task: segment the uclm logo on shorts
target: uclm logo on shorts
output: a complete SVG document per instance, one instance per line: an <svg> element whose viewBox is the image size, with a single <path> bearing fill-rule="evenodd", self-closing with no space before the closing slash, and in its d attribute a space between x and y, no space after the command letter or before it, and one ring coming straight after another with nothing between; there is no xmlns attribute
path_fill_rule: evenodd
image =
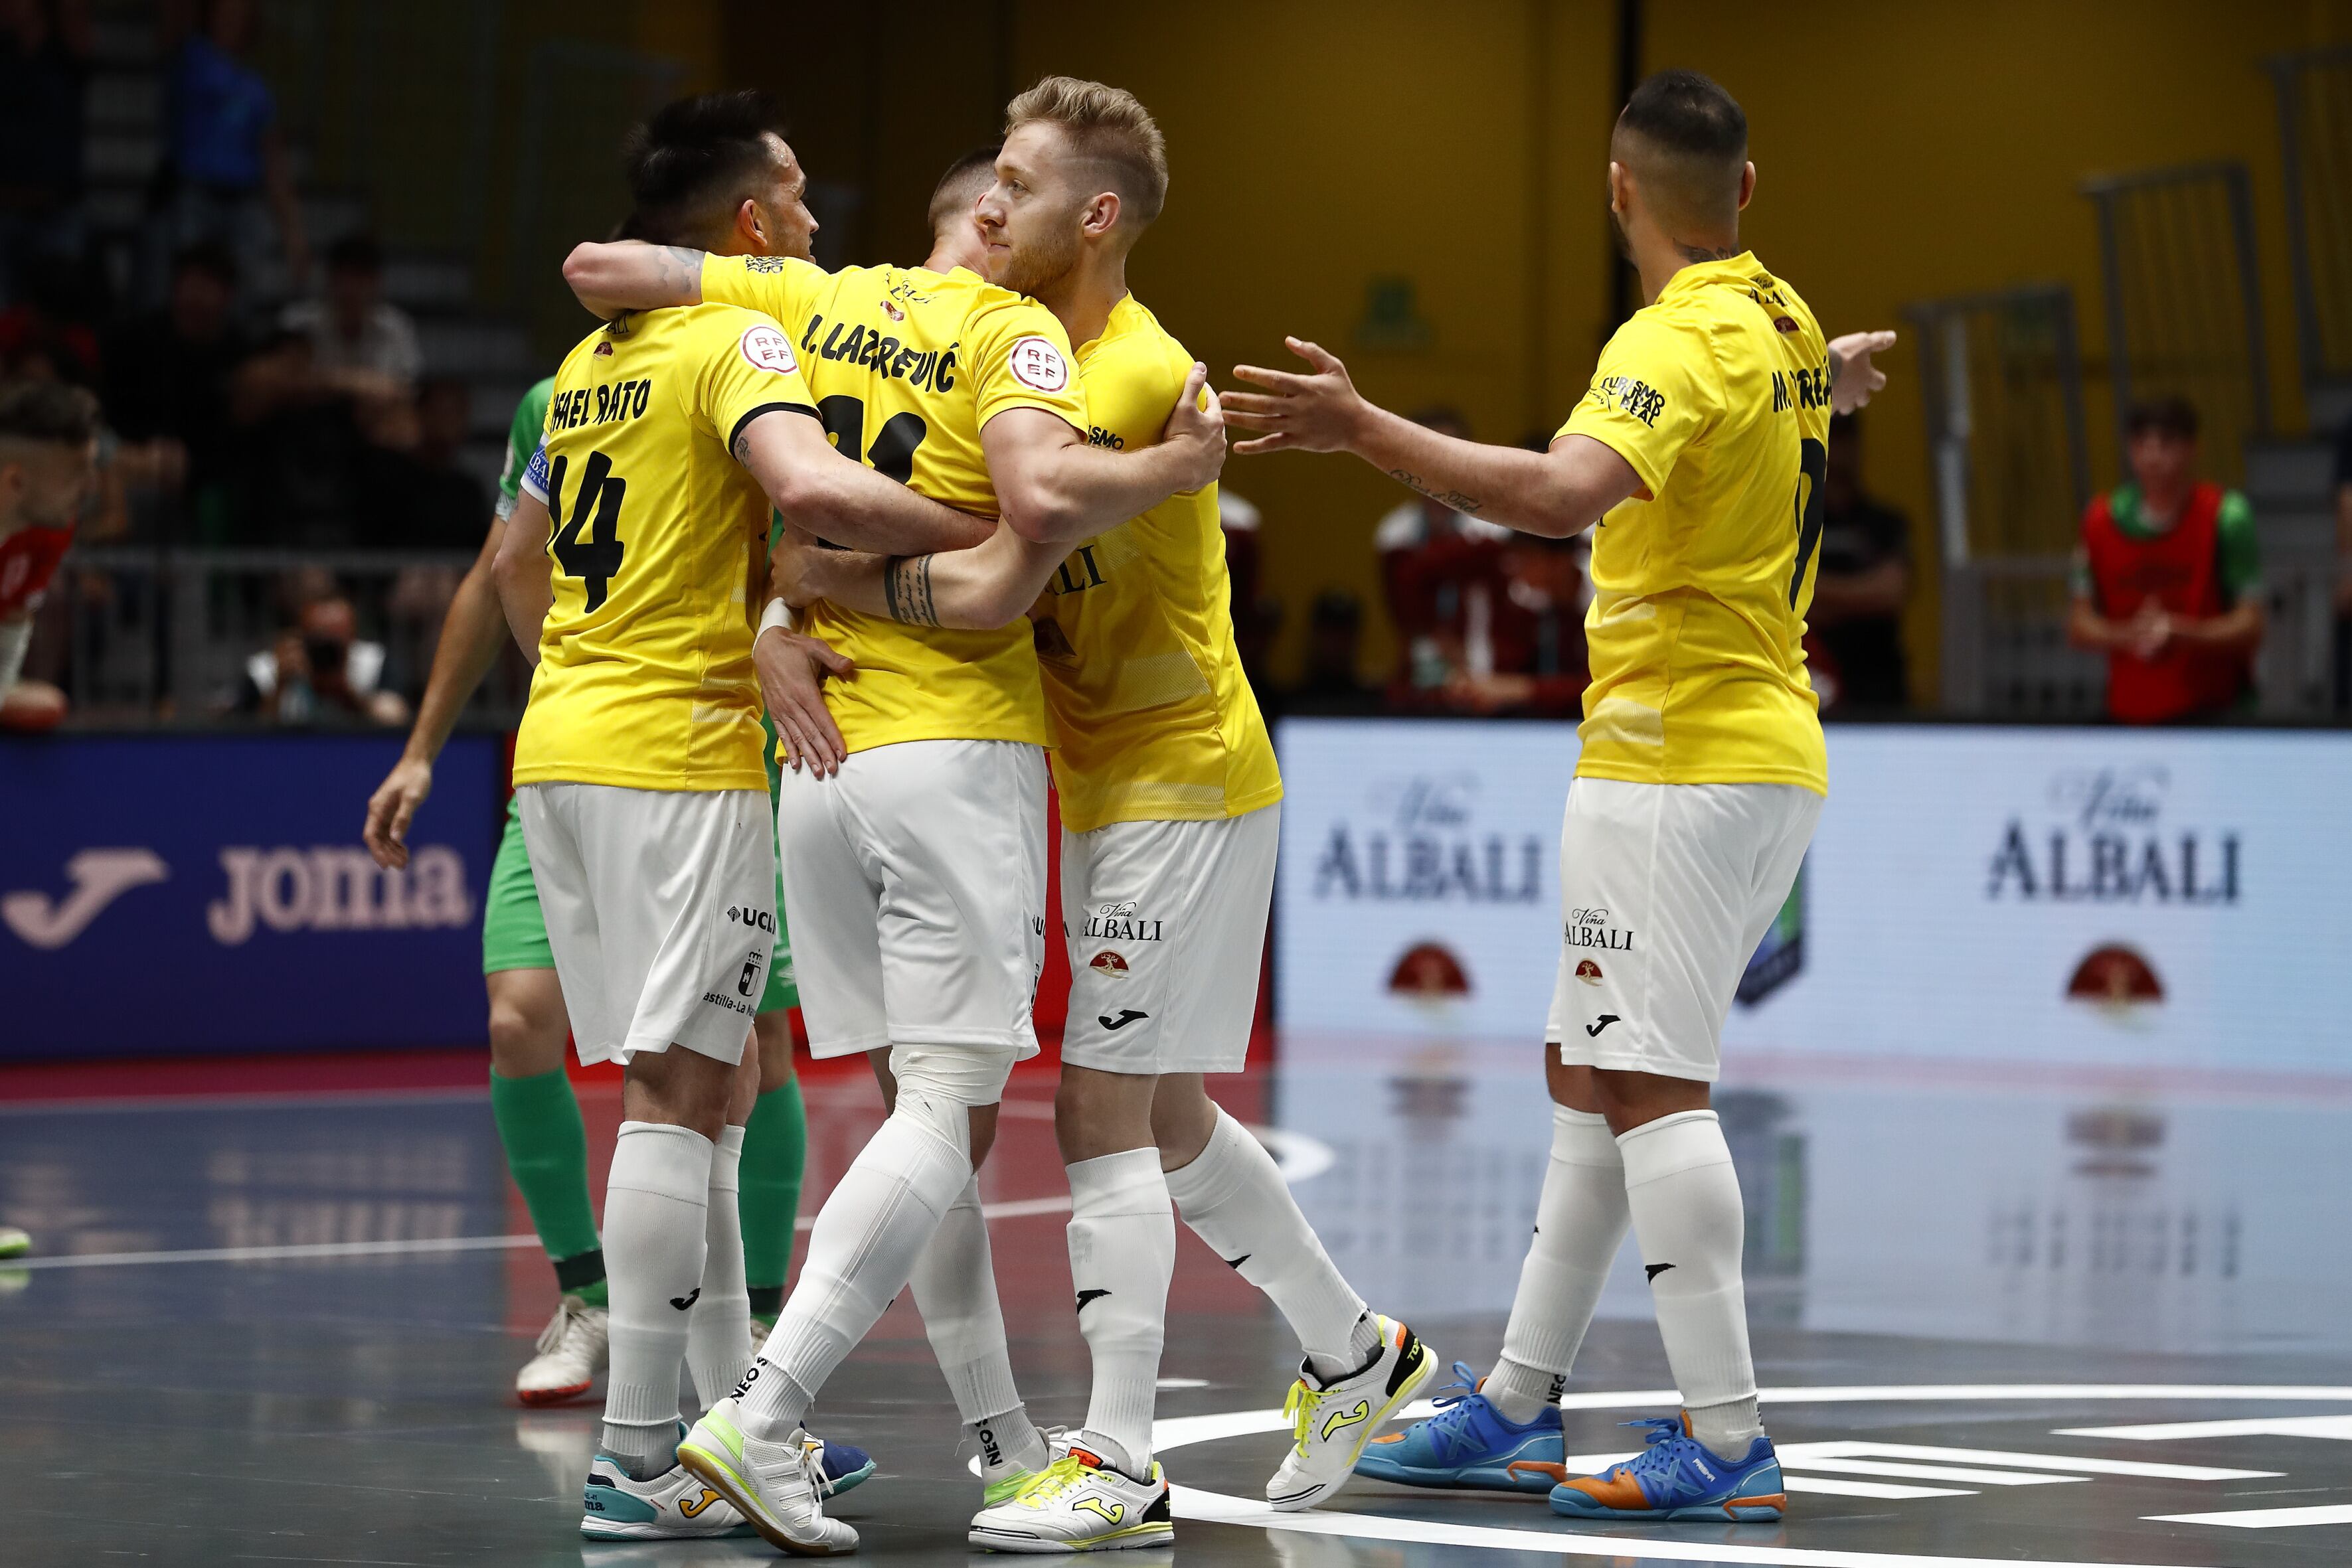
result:
<svg viewBox="0 0 2352 1568"><path fill-rule="evenodd" d="M226 886L206 909L206 925L215 940L225 946L241 946L261 929L275 933L400 930L464 926L474 915L462 857L447 845L419 845L405 870L379 868L363 847L337 845L303 847L226 847L218 854Z"/></svg>

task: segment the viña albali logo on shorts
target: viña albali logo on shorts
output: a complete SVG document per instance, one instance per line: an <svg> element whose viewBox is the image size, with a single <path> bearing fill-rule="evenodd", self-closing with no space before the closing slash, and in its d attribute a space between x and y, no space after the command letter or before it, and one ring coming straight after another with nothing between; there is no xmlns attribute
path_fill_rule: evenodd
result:
<svg viewBox="0 0 2352 1568"><path fill-rule="evenodd" d="M1541 897L1546 844L1532 832L1512 841L1500 832L1477 832L1474 820L1479 780L1474 774L1419 775L1379 781L1370 792L1372 804L1388 820L1360 830L1344 819L1334 823L1314 866L1313 895L1318 900L1430 902L1455 899L1470 904L1534 904Z"/></svg>
<svg viewBox="0 0 2352 1568"><path fill-rule="evenodd" d="M2031 825L2022 814L2011 818L1990 860L1986 896L1993 900L2219 905L2236 905L2241 898L2241 840L2237 831L2168 824L2164 818L2171 784L2168 769L2158 764L2063 772L2052 780L2047 796L2053 820Z"/></svg>
<svg viewBox="0 0 2352 1568"><path fill-rule="evenodd" d="M227 888L207 906L206 923L213 938L225 946L241 946L261 927L276 933L415 929L464 926L475 915L461 856L450 846L416 846L406 869L379 869L366 850L358 846L225 847L218 852Z"/></svg>
<svg viewBox="0 0 2352 1568"><path fill-rule="evenodd" d="M1628 952L1633 951L1634 934L1630 928L1620 928L1611 924L1609 910L1599 907L1580 907L1570 911L1564 925L1564 944L1570 947L1600 948Z"/></svg>

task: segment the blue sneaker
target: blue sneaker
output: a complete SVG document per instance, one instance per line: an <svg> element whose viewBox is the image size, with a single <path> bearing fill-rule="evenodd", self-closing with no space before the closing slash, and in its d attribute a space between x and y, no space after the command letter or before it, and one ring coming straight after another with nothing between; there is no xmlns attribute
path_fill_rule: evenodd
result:
<svg viewBox="0 0 2352 1568"><path fill-rule="evenodd" d="M1543 1493L1549 1491L1565 1476L1561 1417L1558 1406L1549 1406L1527 1426L1511 1423L1478 1391L1473 1372L1465 1363L1455 1362L1456 1382L1446 1386L1462 1392L1435 1400L1440 1413L1398 1432L1372 1438L1353 1468L1357 1476L1411 1486Z"/></svg>
<svg viewBox="0 0 2352 1568"><path fill-rule="evenodd" d="M1781 1472L1769 1437L1758 1436L1739 1461L1727 1461L1689 1435L1687 1412L1676 1417L1651 1419L1624 1425L1648 1428L1645 1451L1601 1475L1566 1479L1549 1493L1554 1513L1571 1518L1622 1520L1690 1520L1771 1521L1782 1519L1786 1500Z"/></svg>
<svg viewBox="0 0 2352 1568"><path fill-rule="evenodd" d="M837 1440L826 1440L804 1433L806 1445L815 1458L823 1479L817 1490L820 1500L840 1496L871 1478L877 1469L877 1463L866 1451Z"/></svg>

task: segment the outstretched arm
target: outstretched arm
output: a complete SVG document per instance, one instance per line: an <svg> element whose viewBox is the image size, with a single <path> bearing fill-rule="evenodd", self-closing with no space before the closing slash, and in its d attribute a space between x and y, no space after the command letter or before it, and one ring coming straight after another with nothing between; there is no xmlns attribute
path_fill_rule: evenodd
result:
<svg viewBox="0 0 2352 1568"><path fill-rule="evenodd" d="M1093 446L1062 417L1039 408L1011 408L989 420L982 434L985 459L1006 522L1022 538L1043 545L1071 545L1148 511L1173 495L1199 490L1216 481L1225 455L1223 413L1215 394L1204 395L1206 367L1194 364L1157 444L1125 453Z"/></svg>
<svg viewBox="0 0 2352 1568"><path fill-rule="evenodd" d="M1000 524L994 535L974 549L907 556L882 556L825 549L789 528L772 558L772 581L776 591L796 609L821 598L841 606L908 624L988 631L1014 622L1036 600L1068 550L1059 543L1039 544L1024 538L1008 524Z"/></svg>
<svg viewBox="0 0 2352 1568"><path fill-rule="evenodd" d="M1890 350L1898 339L1894 330L1881 329L1843 335L1828 342L1833 412L1843 415L1868 403L1874 394L1886 385L1887 375L1872 363L1872 355Z"/></svg>
<svg viewBox="0 0 2352 1568"><path fill-rule="evenodd" d="M818 421L797 410L779 409L753 417L735 437L734 455L759 483L788 523L845 549L898 554L968 549L991 537L994 523L950 508L836 451Z"/></svg>
<svg viewBox="0 0 2352 1568"><path fill-rule="evenodd" d="M1356 392L1341 361L1311 342L1291 338L1286 343L1312 368L1305 374L1238 365L1234 375L1266 391L1224 394L1225 411L1234 425L1266 433L1235 446L1244 455L1285 450L1351 452L1410 487L1459 511L1530 533L1557 538L1574 535L1641 490L1634 467L1606 444L1580 434L1561 435L1546 452L1486 445L1426 429L1371 403Z"/></svg>
<svg viewBox="0 0 2352 1568"><path fill-rule="evenodd" d="M702 301L701 271L705 252L688 247L652 245L642 241L627 240L606 243L583 243L575 246L563 264L563 277L583 306L601 319L610 319L628 311L698 304Z"/></svg>

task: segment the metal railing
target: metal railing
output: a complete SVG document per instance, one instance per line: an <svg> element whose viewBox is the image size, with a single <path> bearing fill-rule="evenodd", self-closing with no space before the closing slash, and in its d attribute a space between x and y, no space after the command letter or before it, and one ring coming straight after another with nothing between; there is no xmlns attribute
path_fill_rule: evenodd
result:
<svg viewBox="0 0 2352 1568"><path fill-rule="evenodd" d="M2105 295L2108 363L2119 455L2126 411L2135 398L2158 392L2185 395L2198 406L2202 416L2205 470L2228 484L2243 481L2247 439L2270 434L2272 421L2248 172L2241 162L2215 162L2086 180L2082 189L2096 206Z"/></svg>
<svg viewBox="0 0 2352 1568"><path fill-rule="evenodd" d="M257 656L270 653L305 601L332 595L349 600L365 651L351 659L353 677L414 702L423 689L450 593L474 558L457 552L221 550L100 547L76 549L47 592L30 674L56 680L68 693L76 722L109 726L192 726L233 722L255 707L248 685ZM467 724L511 725L528 695L530 671L517 652L503 655L466 709Z"/></svg>
<svg viewBox="0 0 2352 1568"><path fill-rule="evenodd" d="M2333 385L2339 394L2331 402L2352 406L2352 45L2274 57L2264 62L2273 80L2280 110L2286 218L2294 283L2299 369L2308 389ZM2337 409L2329 407L2315 423L2323 423Z"/></svg>
<svg viewBox="0 0 2352 1568"><path fill-rule="evenodd" d="M2060 716L2096 713L2104 688L2097 665L2064 643L2064 567L2090 488L2082 371L2073 295L2066 286L2053 284L1923 302L1903 311L1916 330L1938 528L1943 616L1942 697L1946 710L1961 715Z"/></svg>

